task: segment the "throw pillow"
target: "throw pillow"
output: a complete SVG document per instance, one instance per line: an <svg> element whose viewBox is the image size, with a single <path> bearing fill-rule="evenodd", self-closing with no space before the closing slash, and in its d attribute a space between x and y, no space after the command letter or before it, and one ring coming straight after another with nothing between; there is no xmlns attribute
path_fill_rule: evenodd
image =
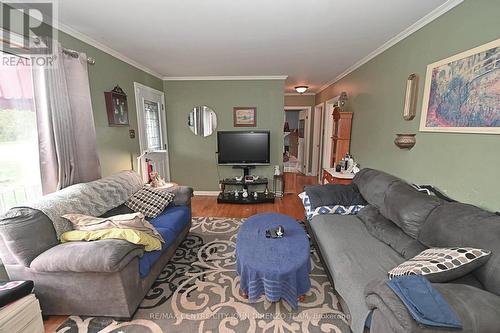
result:
<svg viewBox="0 0 500 333"><path fill-rule="evenodd" d="M126 203L127 206L136 212L139 212L143 214L147 217L155 217L162 212L169 203L172 202L175 196L173 193L160 189L152 188L154 187L144 186L141 190L137 191Z"/></svg>
<svg viewBox="0 0 500 333"><path fill-rule="evenodd" d="M431 248L423 251L413 258L399 265L388 272L390 279L401 276L410 275L422 275L432 282L445 282L457 279L469 273L484 264L489 258L491 252L486 250L467 247L460 248L456 247L453 248Z"/></svg>
<svg viewBox="0 0 500 333"><path fill-rule="evenodd" d="M311 205L314 208L325 206L343 206L345 207L357 205L366 205L367 203L360 193L356 185L354 184L347 185L335 184L328 184L324 185L308 185L303 188L309 197Z"/></svg>
<svg viewBox="0 0 500 333"><path fill-rule="evenodd" d="M351 215L355 215L365 206L361 205L345 206L341 205L325 206L321 206L314 208L312 208L309 197L306 192L303 192L298 195L301 200L305 210L307 220L311 220L314 216L328 214Z"/></svg>

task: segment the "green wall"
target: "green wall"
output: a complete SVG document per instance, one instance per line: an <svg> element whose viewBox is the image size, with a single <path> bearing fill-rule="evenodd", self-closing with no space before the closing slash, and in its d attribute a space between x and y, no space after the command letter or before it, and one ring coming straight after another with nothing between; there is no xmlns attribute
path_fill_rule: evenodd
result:
<svg viewBox="0 0 500 333"><path fill-rule="evenodd" d="M443 190L453 198L493 210L500 210L500 179L498 172L500 161L500 135L461 134L443 133L426 133L418 131L426 69L428 64L494 40L500 37L500 0L468 0L386 51L316 96L316 103L323 102L345 90L349 96L347 111L354 111L351 151L363 167L370 167L383 170L419 184L432 184ZM420 85L418 110L416 118L412 121L403 121L402 112L406 78L411 73L417 73L420 77ZM417 133L417 144L411 151L401 150L394 145L393 141L396 133Z"/></svg>
<svg viewBox="0 0 500 333"><path fill-rule="evenodd" d="M95 59L97 63L88 66L91 95L97 138L98 152L103 176L127 169L131 169L131 162L136 168L139 145L137 129L137 118L133 82L141 83L161 91L163 87L162 80L143 71L65 33L59 32L58 38L64 47L83 52ZM130 127L109 127L107 117L104 96L104 92L112 90L116 84L120 86L127 95ZM136 129L136 139L129 139L129 129Z"/></svg>
<svg viewBox="0 0 500 333"><path fill-rule="evenodd" d="M239 81L164 81L164 89L166 101L168 141L170 152L170 166L172 179L179 183L193 186L196 191L218 191L218 179L242 174L241 170L234 170L229 166L216 166L216 133L206 138L193 135L187 125L188 114L194 106L206 105L213 109L217 115L217 130L233 130L264 129L271 131L271 166L258 166L252 173L261 176L273 177L273 165L282 164L282 157L281 153L283 148L282 136L284 113L284 80L257 80ZM233 128L233 108L238 106L257 107L257 128Z"/></svg>

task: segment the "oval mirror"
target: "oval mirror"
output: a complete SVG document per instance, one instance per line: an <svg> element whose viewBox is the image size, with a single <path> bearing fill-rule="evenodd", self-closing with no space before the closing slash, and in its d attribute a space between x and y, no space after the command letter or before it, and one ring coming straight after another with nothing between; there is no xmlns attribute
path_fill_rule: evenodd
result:
<svg viewBox="0 0 500 333"><path fill-rule="evenodd" d="M213 110L206 106L198 106L193 108L189 115L188 121L188 125L193 134L201 136L206 137L212 134L215 130L217 126L217 118L216 114Z"/></svg>

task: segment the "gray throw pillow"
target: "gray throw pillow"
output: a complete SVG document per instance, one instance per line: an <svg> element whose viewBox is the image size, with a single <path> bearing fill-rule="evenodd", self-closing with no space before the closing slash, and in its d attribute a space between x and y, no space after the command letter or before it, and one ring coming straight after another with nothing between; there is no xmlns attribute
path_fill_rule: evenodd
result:
<svg viewBox="0 0 500 333"><path fill-rule="evenodd" d="M455 247L453 248L431 248L424 251L410 260L402 263L388 272L390 279L401 276L412 275L422 275L432 282L445 282L457 279L471 272L485 263L489 258L491 252L486 250L466 247Z"/></svg>

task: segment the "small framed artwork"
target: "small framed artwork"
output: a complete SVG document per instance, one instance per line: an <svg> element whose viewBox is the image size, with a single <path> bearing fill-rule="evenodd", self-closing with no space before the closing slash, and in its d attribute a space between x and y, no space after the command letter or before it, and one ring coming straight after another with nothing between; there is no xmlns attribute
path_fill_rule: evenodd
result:
<svg viewBox="0 0 500 333"><path fill-rule="evenodd" d="M129 126L129 122L127 101L127 97L123 90L117 85L113 90L105 93L105 99L109 126Z"/></svg>
<svg viewBox="0 0 500 333"><path fill-rule="evenodd" d="M256 107L234 107L233 110L233 117L234 127L256 127Z"/></svg>
<svg viewBox="0 0 500 333"><path fill-rule="evenodd" d="M500 45L500 39L491 42L456 55L428 65L427 70L421 118L420 131L437 132L478 133L489 134L500 134L500 91L498 82L500 82L500 63L499 59Z"/></svg>

